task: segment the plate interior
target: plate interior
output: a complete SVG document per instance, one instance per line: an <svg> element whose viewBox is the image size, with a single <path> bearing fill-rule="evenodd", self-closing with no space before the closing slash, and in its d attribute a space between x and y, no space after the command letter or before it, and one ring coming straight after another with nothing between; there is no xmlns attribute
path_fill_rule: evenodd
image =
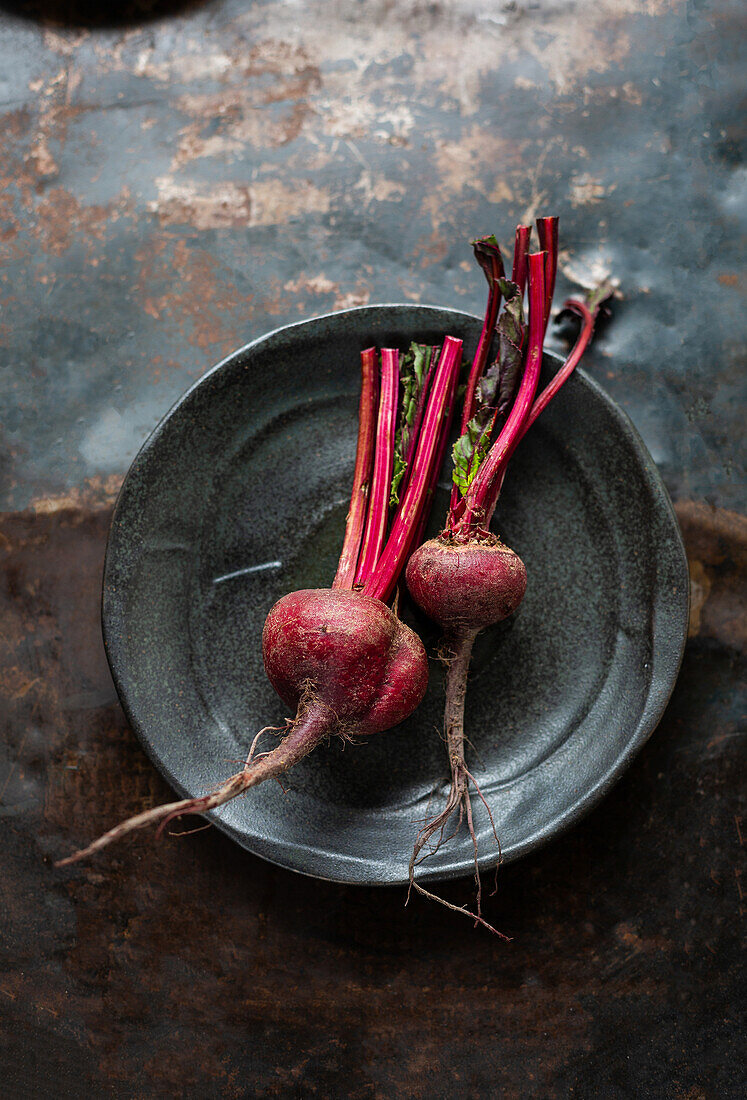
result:
<svg viewBox="0 0 747 1100"><path fill-rule="evenodd" d="M359 352L363 347L462 335L468 357L480 333L477 318L428 307L396 306L359 309L291 326L239 351L203 378L161 423L133 465L117 504L107 558L104 597L104 631L110 661L127 714L159 768L181 793L201 794L243 759L257 730L289 717L263 674L260 646L263 618L276 599L292 589L330 585L341 545L356 444ZM466 711L473 771L492 809L506 859L515 857L557 832L595 802L654 728L671 690L681 657L687 622L687 574L681 539L665 490L630 421L580 372L570 380L516 452L493 525L526 562L529 580L526 598L514 619L479 637ZM442 797L446 757L439 736L443 689L441 667L434 660L427 700L406 723L361 745L331 741L296 768L282 787L267 783L218 811L215 821L248 849L296 870L346 882L403 882L417 826ZM472 846L460 835L423 866L424 879L468 873ZM476 800L476 820L484 866L498 858L486 811ZM431 646L438 640L432 628L407 601L401 612ZM447 489L445 470L432 526L446 515ZM271 748L276 735L267 731L260 747ZM558 362L546 356L546 378Z"/></svg>

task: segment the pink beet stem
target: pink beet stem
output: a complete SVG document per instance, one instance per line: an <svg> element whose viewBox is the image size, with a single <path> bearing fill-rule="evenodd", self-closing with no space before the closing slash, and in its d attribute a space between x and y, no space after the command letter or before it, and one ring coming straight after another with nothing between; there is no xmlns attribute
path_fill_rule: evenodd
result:
<svg viewBox="0 0 747 1100"><path fill-rule="evenodd" d="M537 225L540 249L546 252L545 289L545 331L549 320L556 279L558 259L558 227L559 221L558 217L545 217L537 219Z"/></svg>
<svg viewBox="0 0 747 1100"><path fill-rule="evenodd" d="M461 427L461 433L465 432L468 423L474 414L475 394L477 386L483 374L489 353L502 296L497 281L505 275L500 253L496 251L490 254L488 269L489 288L487 305L480 337L471 368L464 397Z"/></svg>
<svg viewBox="0 0 747 1100"><path fill-rule="evenodd" d="M334 588L352 589L354 582L364 530L373 461L376 429L376 412L378 392L376 349L370 348L361 352L361 392L359 406L359 428L356 457L350 507L347 518L343 546L336 575L333 584Z"/></svg>
<svg viewBox="0 0 747 1100"><path fill-rule="evenodd" d="M489 291L481 333L469 375L463 403L460 431L460 435L465 434L469 421L473 418L477 386L484 373L492 342L502 297L498 284L498 279L503 278L505 273L499 249L494 243L484 270L488 279ZM450 506L455 507L459 498L459 489L455 484L452 488Z"/></svg>
<svg viewBox="0 0 747 1100"><path fill-rule="evenodd" d="M383 545L386 532L393 466L399 381L399 352L395 349L381 349L381 382L373 475L369 500L368 515L355 578L355 585L365 584L375 568Z"/></svg>
<svg viewBox="0 0 747 1100"><path fill-rule="evenodd" d="M437 486L439 477L443 466L450 435L453 418L455 402L450 399L446 421L443 426L437 452L430 473L429 483L426 492L425 502L415 535L411 545L416 548L421 544L430 513L430 505Z"/></svg>
<svg viewBox="0 0 747 1100"><path fill-rule="evenodd" d="M514 442L520 435L524 422L529 414L534 398L541 368L545 326L545 252L537 252L529 255L529 331L526 364L520 386L512 409L501 432L493 445L464 497L464 511L454 528L455 532L467 537L476 526L486 524L486 516L492 514L493 492L499 489L501 472L506 454L513 448Z"/></svg>
<svg viewBox="0 0 747 1100"><path fill-rule="evenodd" d="M519 225L516 229L512 274L512 280L519 288L522 298L525 293L528 269L527 258L530 244L531 232L531 226Z"/></svg>
<svg viewBox="0 0 747 1100"><path fill-rule="evenodd" d="M453 406L461 361L462 340L446 336L433 382L409 483L396 513L388 540L373 574L364 585L362 593L386 602L391 596L402 568L414 543L433 478L435 463L439 454L439 447L445 419L449 417Z"/></svg>
<svg viewBox="0 0 747 1100"><path fill-rule="evenodd" d="M562 307L577 313L582 319L582 326L575 344L564 363L550 382L535 400L528 417L514 446L515 446L544 410L570 376L581 359L593 336L595 317L584 301L569 298Z"/></svg>
<svg viewBox="0 0 747 1100"><path fill-rule="evenodd" d="M509 462L519 442L556 395L573 372L580 361L593 336L596 312L592 312L584 301L569 298L564 304L563 309L572 310L582 318L582 326L575 343L564 363L550 382L536 399L526 420L510 451L506 454L501 467L492 509L486 519L487 525L490 521L504 481Z"/></svg>

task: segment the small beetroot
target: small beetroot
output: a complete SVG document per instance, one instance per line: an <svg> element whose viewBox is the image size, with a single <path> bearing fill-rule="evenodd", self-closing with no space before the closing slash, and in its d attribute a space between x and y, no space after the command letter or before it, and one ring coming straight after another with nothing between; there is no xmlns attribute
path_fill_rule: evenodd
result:
<svg viewBox="0 0 747 1100"><path fill-rule="evenodd" d="M489 292L485 321L470 376L462 419L462 433L454 449L454 483L446 525L440 536L419 547L410 559L405 574L413 600L444 630L441 651L446 664L446 692L444 730L450 770L450 787L443 810L425 824L417 838L410 864L410 882L418 891L466 914L429 892L415 880L415 868L427 855L420 854L435 835L438 849L452 813L459 812L457 829L465 819L473 844L477 893L475 920L495 932L481 916L481 890L477 846L470 795L471 783L493 820L490 810L466 764L464 718L468 674L474 640L481 631L507 618L519 607L527 586L526 568L517 554L488 529L510 458L524 434L573 371L592 335L596 312L610 289L597 296L591 309L585 303L570 301L565 306L582 316L583 327L571 355L543 392L536 396L557 265L557 218L542 218L537 221L542 251L528 255L530 228L517 227L512 282L502 278L503 265L494 238L485 238L475 255L488 276ZM506 303L497 323L498 358L488 367L486 349L494 334L497 296ZM523 320L524 283L528 283L529 313L528 327ZM491 443L496 423L506 414L505 422ZM486 241L490 241L490 267L484 261Z"/></svg>
<svg viewBox="0 0 747 1100"><path fill-rule="evenodd" d="M508 617L516 610L524 596L527 580L525 566L517 554L491 533L482 533L468 542L462 542L446 533L421 545L410 559L406 572L408 587L413 597L425 613L452 636L470 630L479 631Z"/></svg>

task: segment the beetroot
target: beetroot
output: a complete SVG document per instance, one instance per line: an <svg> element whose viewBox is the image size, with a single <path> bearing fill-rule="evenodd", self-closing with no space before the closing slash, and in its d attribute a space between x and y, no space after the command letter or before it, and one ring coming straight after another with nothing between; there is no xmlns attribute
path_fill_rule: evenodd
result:
<svg viewBox="0 0 747 1100"><path fill-rule="evenodd" d="M380 601L350 590L301 590L282 597L267 615L262 640L265 671L278 694L288 706L296 706L306 697L305 710L317 709L328 712L330 724L338 731L364 735L382 732L405 720L421 701L427 686L427 662L420 638ZM308 692L308 685L313 683L313 695Z"/></svg>
<svg viewBox="0 0 747 1100"><path fill-rule="evenodd" d="M175 817L212 810L268 778L279 777L333 733L347 738L383 732L407 718L422 700L428 681L428 659L419 638L387 605L423 521L439 471L442 442L449 432L461 360L462 341L446 336L442 349L428 349L428 361L436 364L431 372L417 374L416 388L422 397L422 417L416 434L407 413L396 431L400 363L397 350L383 349L379 384L374 348L361 355L362 383L358 442L352 495L341 558L332 589L302 590L283 597L269 611L263 633L263 656L267 675L284 702L297 710L277 748L255 757L256 736L244 768L208 794L163 805L130 818L57 865L64 865L85 857L127 834L160 821L161 829ZM399 453L407 486L390 522L389 507L395 452ZM403 365L416 361L411 349ZM403 426L409 429L405 446Z"/></svg>
<svg viewBox="0 0 747 1100"><path fill-rule="evenodd" d="M431 852L421 853L435 835L438 849L452 814L458 812L458 828L465 819L473 844L477 890L475 920L494 931L481 917L481 891L477 846L470 796L470 783L494 819L466 763L464 721L467 680L473 644L479 632L511 615L522 602L527 584L526 570L519 556L488 529L510 457L526 431L573 371L591 337L596 313L609 288L596 295L591 307L573 300L565 306L582 317L583 326L574 349L559 372L538 398L536 394L557 266L557 218L544 218L537 220L542 251L528 255L530 227L517 227L512 282L506 281L495 238L485 238L474 245L476 256L488 278L489 292L485 321L467 386L460 436L454 448L454 483L446 525L441 535L416 549L405 570L409 591L422 610L444 630L441 650L446 666L445 738L450 768L450 787L443 810L425 824L417 838L410 864L410 882L420 893L436 898L415 880L415 867ZM487 349L496 334L498 338L498 358L487 367ZM524 283L528 282L529 324L523 322ZM502 296L505 306L494 335L496 303ZM505 422L492 443L495 425L505 415Z"/></svg>
<svg viewBox="0 0 747 1100"><path fill-rule="evenodd" d="M457 541L446 535L430 540L417 549L409 561L406 572L407 582L410 593L425 613L451 635L471 630L479 631L510 616L520 604L526 590L527 576L524 564L515 552L503 544L497 536L483 534L465 543Z"/></svg>

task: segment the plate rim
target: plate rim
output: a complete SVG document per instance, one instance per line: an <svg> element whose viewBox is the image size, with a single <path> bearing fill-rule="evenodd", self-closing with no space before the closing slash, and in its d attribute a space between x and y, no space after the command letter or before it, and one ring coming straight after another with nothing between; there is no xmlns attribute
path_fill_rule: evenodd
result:
<svg viewBox="0 0 747 1100"><path fill-rule="evenodd" d="M618 781L658 727L675 687L685 651L690 609L689 573L684 541L672 500L647 446L628 413L580 366L575 372L618 421L640 461L653 494L670 521L672 538L667 544L673 564L681 567L683 579L678 630L670 632L667 653L652 650L652 663L661 665L658 677L652 673L639 719L624 747L604 773L572 804L531 834L503 851L500 861L487 852L478 859L481 871L514 861L565 833L589 813ZM163 765L140 722L129 707L125 686L117 668L117 627L124 625L123 601L108 583L116 553L114 536L127 486L141 460L155 445L174 414L208 380L273 337L320 322L402 309L451 315L463 322L482 323L482 317L465 311L430 303L382 302L324 313L277 326L235 349L205 371L169 406L145 439L130 464L117 495L108 532L103 567L100 612L105 653L117 694L127 721L152 764L173 789L186 798L195 795ZM373 875L374 864L366 877L326 874L257 850L242 832L213 812L202 815L245 850L274 865L305 876L342 885L395 886L407 885L407 875ZM417 877L420 882L446 881L473 873L472 858L453 859L434 871L423 870ZM563 362L556 352L545 351L545 357ZM295 844L289 851L308 851L308 847Z"/></svg>

